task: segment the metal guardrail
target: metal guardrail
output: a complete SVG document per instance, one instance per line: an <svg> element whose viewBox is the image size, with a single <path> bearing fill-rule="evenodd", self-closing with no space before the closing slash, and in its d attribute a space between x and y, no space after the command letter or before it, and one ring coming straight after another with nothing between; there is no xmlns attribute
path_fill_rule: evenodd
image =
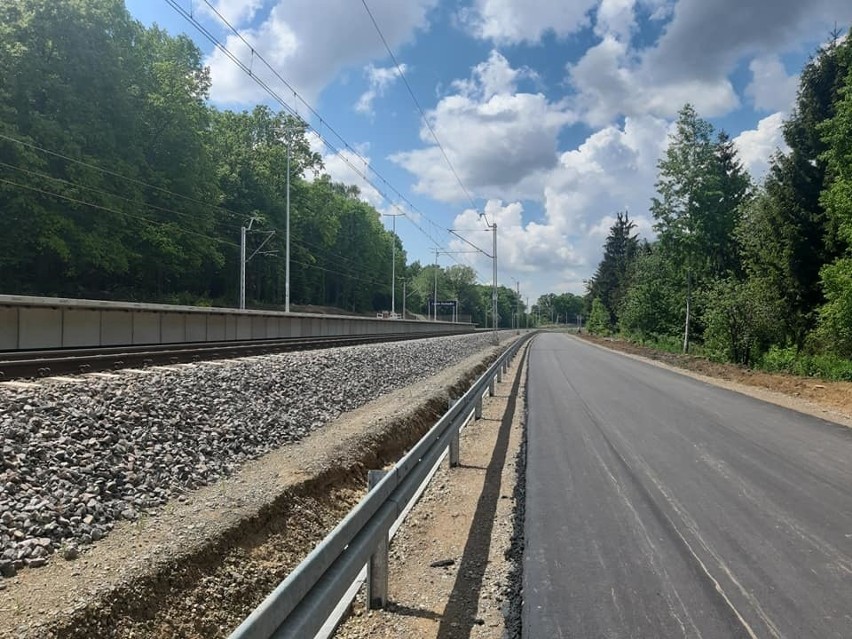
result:
<svg viewBox="0 0 852 639"><path fill-rule="evenodd" d="M317 635L366 564L368 568L367 585L367 603L372 607L383 605L387 590L387 547L389 530L398 517L403 513L448 447L452 466L458 465L458 438L460 428L473 410L478 419L482 413L482 397L487 389L494 395L495 382L499 381L517 352L534 334L529 333L514 341L508 348L410 451L393 467L295 569L243 622L228 639L308 638Z"/></svg>

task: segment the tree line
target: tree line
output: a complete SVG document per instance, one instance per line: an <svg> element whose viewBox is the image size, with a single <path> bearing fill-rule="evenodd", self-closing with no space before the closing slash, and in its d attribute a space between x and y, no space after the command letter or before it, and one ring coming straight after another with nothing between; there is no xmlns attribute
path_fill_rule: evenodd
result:
<svg viewBox="0 0 852 639"><path fill-rule="evenodd" d="M688 351L699 351L714 358L744 365L852 378L852 252L852 40L834 35L808 62L801 73L795 108L782 127L787 150L773 154L764 182L755 184L741 163L731 139L698 114L690 104L682 107L665 154L658 163L657 192L650 205L656 239L641 242L626 211L618 214L606 240L603 258L587 287L588 329L598 333L618 332L630 338Z"/></svg>
<svg viewBox="0 0 852 639"><path fill-rule="evenodd" d="M425 315L435 280L435 267L409 263L399 237L384 228L379 212L360 198L358 188L333 182L324 170L321 156L312 150L306 122L262 105L248 111L220 110L207 102L211 79L200 50L187 35L172 36L158 26L147 27L132 18L122 0L6 0L0 4L0 291L8 293L234 306L239 295L240 229L247 226L247 257L259 250L247 264L247 299L250 306L276 308L284 303L287 182L289 154L291 253L291 299L294 304L333 307L352 312L390 311L392 258L395 253L397 312L402 309L402 287L405 279L407 310ZM476 284L476 273L466 267L437 268L439 299L460 299L460 312L482 323L490 306L491 288ZM513 291L502 289L500 317L508 323L515 302Z"/></svg>

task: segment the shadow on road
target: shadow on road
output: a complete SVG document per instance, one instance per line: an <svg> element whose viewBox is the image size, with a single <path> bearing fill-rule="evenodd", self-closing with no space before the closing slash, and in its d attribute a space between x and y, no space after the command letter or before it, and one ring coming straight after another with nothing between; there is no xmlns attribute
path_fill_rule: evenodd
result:
<svg viewBox="0 0 852 639"><path fill-rule="evenodd" d="M442 616L437 635L437 639L456 639L470 636L472 628L477 624L476 615L479 596L487 564L496 507L500 497L501 477L507 454L511 427L514 416L521 377L518 373L515 378L500 425L496 444L486 472L483 490L479 498L467 541L460 561L454 586ZM520 358L517 366L521 368L522 362Z"/></svg>

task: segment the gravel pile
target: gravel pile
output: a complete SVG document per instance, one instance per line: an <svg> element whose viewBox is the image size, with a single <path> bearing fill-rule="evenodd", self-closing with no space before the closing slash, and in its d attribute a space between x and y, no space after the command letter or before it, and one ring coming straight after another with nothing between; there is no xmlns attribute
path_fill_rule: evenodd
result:
<svg viewBox="0 0 852 639"><path fill-rule="evenodd" d="M70 560L78 555L80 546L102 539L119 519L131 520L179 495L231 473L236 466L279 446L297 441L327 422L382 395L430 375L491 345L491 335L473 335L265 356L252 359L202 363L178 369L151 369L142 374L128 371L108 377L91 376L72 382L50 380L33 387L0 386L0 575L11 578L22 566L39 567L55 552Z"/></svg>

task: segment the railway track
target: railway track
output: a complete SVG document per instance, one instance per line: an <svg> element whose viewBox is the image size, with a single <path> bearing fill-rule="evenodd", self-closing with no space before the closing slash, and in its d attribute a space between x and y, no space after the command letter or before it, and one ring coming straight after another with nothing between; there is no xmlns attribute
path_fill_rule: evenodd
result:
<svg viewBox="0 0 852 639"><path fill-rule="evenodd" d="M470 331L436 333L306 337L279 339L215 342L202 342L161 345L128 346L30 351L0 351L0 381L113 370L124 368L142 368L154 365L188 363L206 360L231 358L291 351L312 350L353 345L428 338L451 335L466 334Z"/></svg>

